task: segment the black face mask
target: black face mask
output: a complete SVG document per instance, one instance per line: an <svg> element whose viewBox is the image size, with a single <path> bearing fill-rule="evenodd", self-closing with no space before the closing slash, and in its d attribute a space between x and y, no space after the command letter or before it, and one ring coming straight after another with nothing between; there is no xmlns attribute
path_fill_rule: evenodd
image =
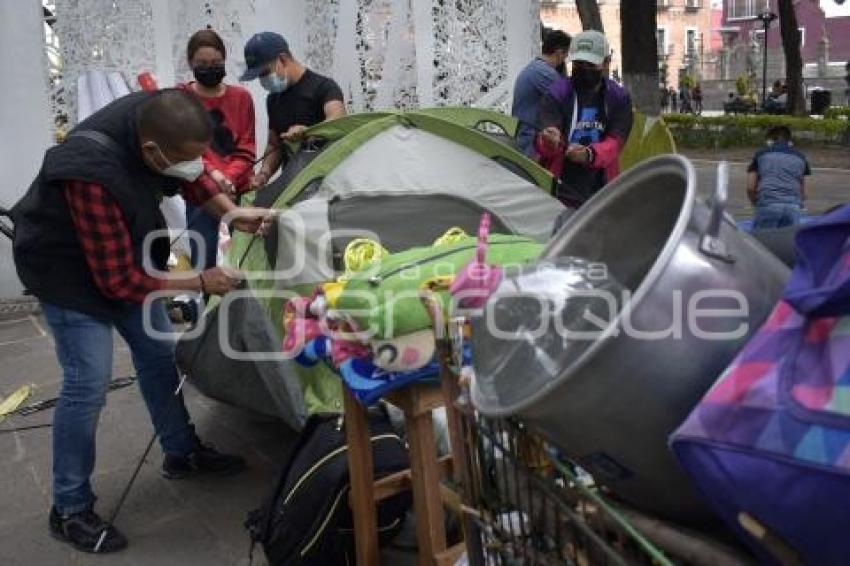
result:
<svg viewBox="0 0 850 566"><path fill-rule="evenodd" d="M599 86L603 79L603 71L600 69L578 68L574 68L571 75L571 78L577 89L583 91L592 90Z"/></svg>
<svg viewBox="0 0 850 566"><path fill-rule="evenodd" d="M226 73L224 65L217 65L208 67L205 66L193 68L193 73L197 82L207 88L215 88L221 83Z"/></svg>

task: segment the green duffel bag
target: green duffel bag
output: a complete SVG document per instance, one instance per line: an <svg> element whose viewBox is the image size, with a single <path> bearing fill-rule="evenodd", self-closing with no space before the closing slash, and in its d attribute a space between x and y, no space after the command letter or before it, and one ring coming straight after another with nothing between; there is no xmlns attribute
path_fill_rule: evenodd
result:
<svg viewBox="0 0 850 566"><path fill-rule="evenodd" d="M476 254L477 238L466 236L452 243L416 248L385 256L379 261L348 276L329 300L329 306L342 315L354 321L361 330L370 332L373 339L388 340L407 335L431 327L431 319L418 294L425 282L456 275ZM543 249L543 245L529 238L513 235L490 234L486 260L487 264L503 266L523 265L537 259ZM449 304L448 292L441 292L444 306Z"/></svg>

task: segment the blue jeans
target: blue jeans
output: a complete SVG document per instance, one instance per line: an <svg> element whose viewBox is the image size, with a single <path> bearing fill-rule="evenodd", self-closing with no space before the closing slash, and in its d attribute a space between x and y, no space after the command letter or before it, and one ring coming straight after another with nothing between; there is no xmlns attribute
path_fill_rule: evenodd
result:
<svg viewBox="0 0 850 566"><path fill-rule="evenodd" d="M156 340L144 331L141 305L133 307L126 316L112 323L97 319L83 313L42 302L45 315L55 340L56 352L64 373L64 378L53 421L53 491L54 505L60 513L71 514L88 508L96 501L89 480L94 468L96 432L100 412L105 403L112 372L113 346L113 328L117 329L129 346L143 397L165 453L183 455L190 453L195 448L196 436L182 397L174 395L179 379L175 363L173 340ZM161 332L169 332L172 328L162 300L151 304L151 327Z"/></svg>
<svg viewBox="0 0 850 566"><path fill-rule="evenodd" d="M204 257L199 257L199 250L195 239L190 239L192 265L197 269L202 270L215 267L217 262L217 252L220 220L214 217L201 208L186 202L187 229L198 233L204 242Z"/></svg>
<svg viewBox="0 0 850 566"><path fill-rule="evenodd" d="M753 222L753 229L756 230L787 227L799 224L801 213L801 207L796 204L768 204L770 205L757 206Z"/></svg>

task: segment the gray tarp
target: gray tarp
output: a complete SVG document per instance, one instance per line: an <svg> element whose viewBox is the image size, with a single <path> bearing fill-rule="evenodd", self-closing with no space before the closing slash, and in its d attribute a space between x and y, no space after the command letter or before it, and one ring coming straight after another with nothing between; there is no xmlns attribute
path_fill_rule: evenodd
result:
<svg viewBox="0 0 850 566"><path fill-rule="evenodd" d="M301 388L290 361L240 361L228 357L220 341L220 308L216 307L207 314L201 324L208 325L204 333L193 339L180 339L177 348L177 361L181 368L189 373L189 382L206 395L232 405L250 408L257 412L280 418L295 430L299 430L306 419L306 410ZM277 333L259 303L254 298L242 298L223 304L228 306L229 318L225 336L231 348L239 352L280 352L280 345L277 341Z"/></svg>

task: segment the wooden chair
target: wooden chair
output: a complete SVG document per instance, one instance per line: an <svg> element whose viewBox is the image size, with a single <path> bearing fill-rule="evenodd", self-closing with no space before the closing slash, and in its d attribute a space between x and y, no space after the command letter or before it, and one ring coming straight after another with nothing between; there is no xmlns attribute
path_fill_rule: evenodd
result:
<svg viewBox="0 0 850 566"><path fill-rule="evenodd" d="M444 505L460 515L462 510L461 499L456 492L441 482L452 472L452 456L438 458L431 413L457 397L457 384L452 373L441 371L441 384L416 384L389 394L388 400L403 411L406 423L411 468L373 482L373 466L367 412L348 390L344 391L344 410L349 451L350 489L349 500L355 527L357 566L373 566L379 564L379 553L376 510L376 503L407 489L412 490L418 552L418 564L430 566L453 565L466 548L462 542L448 549L444 519ZM450 409L447 413L449 424L449 437L453 454L463 454L464 447L459 432L457 414ZM454 470L455 481L464 481L462 470ZM438 344L439 351L445 354L447 344ZM445 358L441 356L441 366L445 367Z"/></svg>

